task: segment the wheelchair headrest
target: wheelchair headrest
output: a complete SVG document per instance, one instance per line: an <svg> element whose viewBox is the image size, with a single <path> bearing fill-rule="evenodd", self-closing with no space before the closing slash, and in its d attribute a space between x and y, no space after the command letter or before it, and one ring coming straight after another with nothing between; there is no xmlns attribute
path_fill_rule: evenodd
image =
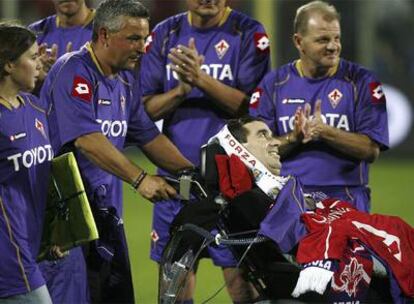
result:
<svg viewBox="0 0 414 304"><path fill-rule="evenodd" d="M201 151L200 173L205 182L205 186L210 194L219 194L219 180L217 167L215 159L215 155L219 154L221 155L226 153L219 143L218 141L214 141L202 146Z"/></svg>

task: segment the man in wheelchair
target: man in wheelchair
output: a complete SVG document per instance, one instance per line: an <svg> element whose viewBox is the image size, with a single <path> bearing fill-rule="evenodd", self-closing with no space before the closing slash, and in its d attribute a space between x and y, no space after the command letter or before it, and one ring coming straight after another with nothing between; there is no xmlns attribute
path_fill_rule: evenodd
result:
<svg viewBox="0 0 414 304"><path fill-rule="evenodd" d="M294 301L315 302L348 303L411 302L414 297L414 229L397 217L373 215L358 211L349 203L326 197L323 193L303 193L299 179L293 176L283 177L279 175L281 166L278 150L280 142L274 137L265 123L258 119L247 116L230 122L204 148L206 153L202 171L207 197L195 203L186 204L173 222L174 236L165 250L160 279L160 303L174 303L180 289L185 283L186 272L193 267L205 247L227 244L233 249L241 267L245 268L258 292L257 298L247 302L257 302L265 299ZM294 262L297 266L282 260L284 256ZM381 272L384 277L377 279L376 272ZM274 277L267 272L275 272Z"/></svg>

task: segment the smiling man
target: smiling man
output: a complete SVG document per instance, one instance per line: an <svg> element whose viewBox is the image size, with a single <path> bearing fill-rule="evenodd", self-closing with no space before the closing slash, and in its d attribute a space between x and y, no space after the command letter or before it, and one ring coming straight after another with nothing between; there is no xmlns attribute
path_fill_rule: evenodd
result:
<svg viewBox="0 0 414 304"><path fill-rule="evenodd" d="M149 33L149 15L147 9L137 0L104 0L97 8L94 23L92 41L79 51L62 56L51 69L42 88L41 95L51 106L49 118L52 145L56 152L74 151L98 229L100 239L85 249L88 272L88 280L92 302L117 303L134 302L130 265L123 223L122 180L128 183L146 199L153 201L175 197L176 191L160 177L147 174L143 169L130 162L120 151L127 145L138 145L155 164L172 173L193 166L165 136L160 134L154 123L149 119L140 101L139 84L134 75L144 50L145 39ZM69 303L80 303L79 299L74 299Z"/></svg>
<svg viewBox="0 0 414 304"><path fill-rule="evenodd" d="M283 160L282 175L294 174L300 178L307 192L322 191L329 196L352 202L355 207L363 211L370 211L370 190L368 186L368 166L379 157L380 151L388 148L388 128L385 97L380 83L373 73L359 65L340 58L341 50L341 38L340 17L334 6L321 1L313 1L299 8L295 16L293 41L299 53L299 59L267 74L252 96L250 103L250 114L264 119L272 131L281 141L280 149Z"/></svg>
<svg viewBox="0 0 414 304"><path fill-rule="evenodd" d="M279 148L280 142L277 138L273 137L272 133L268 127L263 122L259 121L253 121L246 124L244 128L248 129L248 133L246 137L246 142L244 145L248 151L254 155L258 160L262 162L265 167L273 174L277 176L280 175L281 164L280 159L279 152Z"/></svg>

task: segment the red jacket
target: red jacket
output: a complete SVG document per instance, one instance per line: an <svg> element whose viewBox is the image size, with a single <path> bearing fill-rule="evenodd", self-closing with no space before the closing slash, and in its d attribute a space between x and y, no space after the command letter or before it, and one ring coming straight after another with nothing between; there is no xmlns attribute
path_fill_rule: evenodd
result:
<svg viewBox="0 0 414 304"><path fill-rule="evenodd" d="M310 232L300 241L297 256L297 261L302 264L325 259L341 259L349 239L357 239L372 250L379 257L389 265L404 294L410 297L414 297L414 229L398 217L374 214L370 214L356 210L353 206L348 203L332 199L327 199L317 205L318 208L314 211L304 213L301 218Z"/></svg>

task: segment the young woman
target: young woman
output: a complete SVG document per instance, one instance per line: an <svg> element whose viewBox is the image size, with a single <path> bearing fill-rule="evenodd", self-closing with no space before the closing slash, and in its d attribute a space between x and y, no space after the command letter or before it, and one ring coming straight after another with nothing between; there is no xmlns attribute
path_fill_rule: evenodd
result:
<svg viewBox="0 0 414 304"><path fill-rule="evenodd" d="M21 26L2 23L0 27L0 249L0 302L13 303L52 303L45 281L37 264L36 259L41 239L50 164L53 157L53 152L49 141L46 114L39 105L37 98L29 93L34 87L41 67L38 58L38 47L34 33Z"/></svg>

